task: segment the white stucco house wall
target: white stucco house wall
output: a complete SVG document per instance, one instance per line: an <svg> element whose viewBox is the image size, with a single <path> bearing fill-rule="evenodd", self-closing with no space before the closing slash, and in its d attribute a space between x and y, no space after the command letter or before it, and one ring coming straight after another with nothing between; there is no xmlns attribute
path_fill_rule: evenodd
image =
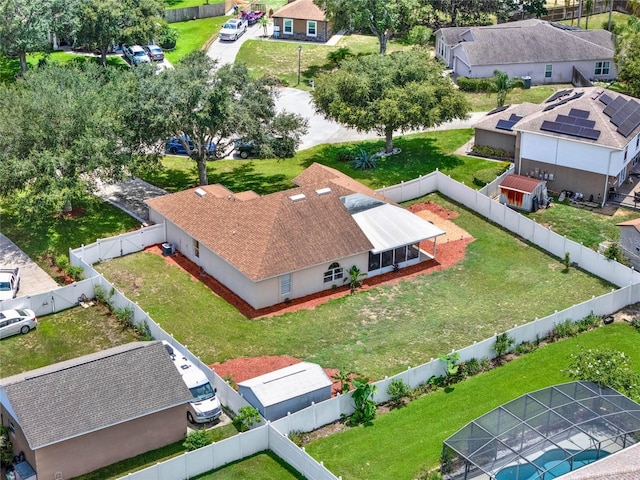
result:
<svg viewBox="0 0 640 480"><path fill-rule="evenodd" d="M510 77L530 77L532 84L572 83L574 66L588 80L608 80L616 78L617 72L613 61L615 50L613 34L605 30L586 30L536 19L480 27L453 27L440 29L435 33L436 41L436 56L440 59L451 69L455 75L475 78L492 77L495 70L505 71Z"/></svg>
<svg viewBox="0 0 640 480"><path fill-rule="evenodd" d="M584 199L604 205L610 193L616 193L640 159L640 100L621 94L595 87L560 91L545 102L539 105L526 104L509 106L485 116L476 125L476 143L499 147L512 143L515 153L515 174L547 180L547 188L553 192L569 191L582 193Z"/></svg>
<svg viewBox="0 0 640 480"><path fill-rule="evenodd" d="M313 164L293 180L297 188L262 196L250 192L234 193L220 185L208 185L148 200L150 221L165 224L167 242L255 309L263 308L343 285L351 267L356 266L370 277L434 258L420 247L421 242L432 241L434 256L436 238L445 233L433 224L394 204L367 187L336 170L319 164Z"/></svg>

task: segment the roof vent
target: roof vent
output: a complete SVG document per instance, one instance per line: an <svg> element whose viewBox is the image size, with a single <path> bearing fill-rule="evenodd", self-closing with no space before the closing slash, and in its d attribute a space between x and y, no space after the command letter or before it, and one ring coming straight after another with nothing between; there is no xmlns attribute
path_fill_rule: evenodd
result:
<svg viewBox="0 0 640 480"><path fill-rule="evenodd" d="M306 197L305 195L301 193L302 194L297 194L289 197L291 201L296 202L306 199Z"/></svg>
<svg viewBox="0 0 640 480"><path fill-rule="evenodd" d="M198 195L200 197L204 197L206 195L206 191L201 188L197 188L195 191L196 195Z"/></svg>
<svg viewBox="0 0 640 480"><path fill-rule="evenodd" d="M324 188L323 188L316 190L317 195L322 196L320 195L325 195L331 192L331 189L328 187Z"/></svg>

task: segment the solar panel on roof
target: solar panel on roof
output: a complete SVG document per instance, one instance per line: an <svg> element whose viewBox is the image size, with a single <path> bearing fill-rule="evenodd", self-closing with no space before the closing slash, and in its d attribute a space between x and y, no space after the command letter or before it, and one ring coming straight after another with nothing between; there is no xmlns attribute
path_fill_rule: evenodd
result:
<svg viewBox="0 0 640 480"><path fill-rule="evenodd" d="M548 106L543 109L543 112L548 111L556 107L558 105L553 104Z"/></svg>
<svg viewBox="0 0 640 480"><path fill-rule="evenodd" d="M496 113L498 113L505 110L510 107L510 105L506 105L504 106L498 107L494 109L487 113L487 115L492 115Z"/></svg>
<svg viewBox="0 0 640 480"><path fill-rule="evenodd" d="M549 121L544 121L539 129L546 131L557 133L565 134L577 137L585 138L593 140L597 140L600 135L600 131L589 128L576 125Z"/></svg>
<svg viewBox="0 0 640 480"><path fill-rule="evenodd" d="M560 124L556 122L544 120L540 128L542 130L559 133L561 124Z"/></svg>
<svg viewBox="0 0 640 480"><path fill-rule="evenodd" d="M563 133L575 136L580 132L581 128L581 127L575 125L565 124L561 124L560 131L560 133Z"/></svg>
<svg viewBox="0 0 640 480"><path fill-rule="evenodd" d="M627 101L622 96L618 96L611 102L607 106L603 111L604 114L611 117L616 113L625 105Z"/></svg>
<svg viewBox="0 0 640 480"><path fill-rule="evenodd" d="M612 100L610 96L606 94L604 94L600 96L599 101L604 104L607 105L612 102Z"/></svg>
<svg viewBox="0 0 640 480"><path fill-rule="evenodd" d="M497 122L496 127L498 129L507 130L511 131L516 122L509 121L507 120L502 120L502 119Z"/></svg>
<svg viewBox="0 0 640 480"><path fill-rule="evenodd" d="M565 115L559 114L557 116L555 121L559 123L568 124L575 124L578 119L577 117L573 117Z"/></svg>
<svg viewBox="0 0 640 480"><path fill-rule="evenodd" d="M590 113L589 111L578 109L572 108L569 113L569 116L583 118L588 118Z"/></svg>
<svg viewBox="0 0 640 480"><path fill-rule="evenodd" d="M618 127L617 132L624 136L625 138L629 136L640 124L640 112L636 112L626 120Z"/></svg>
<svg viewBox="0 0 640 480"><path fill-rule="evenodd" d="M560 90L556 92L550 97L545 101L545 103L549 103L554 101L563 96L567 95L572 92L572 89L569 89L565 90Z"/></svg>
<svg viewBox="0 0 640 480"><path fill-rule="evenodd" d="M581 126L581 127L592 128L594 127L596 122L592 120L590 120L583 118L577 118L575 124Z"/></svg>
<svg viewBox="0 0 640 480"><path fill-rule="evenodd" d="M598 90L596 90L592 96L591 99L594 100L600 95L602 94L604 90L600 89Z"/></svg>
<svg viewBox="0 0 640 480"><path fill-rule="evenodd" d="M598 130L591 129L587 128L582 128L579 135L578 136L585 138L587 138L593 140L598 140L599 137L601 132Z"/></svg>
<svg viewBox="0 0 640 480"><path fill-rule="evenodd" d="M517 114L511 114L509 121L514 121L512 122L516 123L522 119L524 117L516 115Z"/></svg>

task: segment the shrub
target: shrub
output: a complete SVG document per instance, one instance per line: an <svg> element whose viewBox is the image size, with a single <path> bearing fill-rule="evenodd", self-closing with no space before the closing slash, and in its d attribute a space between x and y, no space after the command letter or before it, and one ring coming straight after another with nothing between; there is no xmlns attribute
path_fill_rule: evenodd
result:
<svg viewBox="0 0 640 480"><path fill-rule="evenodd" d="M83 267L79 266L70 266L66 269L66 273L75 281L83 280L82 279L84 272L84 271Z"/></svg>
<svg viewBox="0 0 640 480"><path fill-rule="evenodd" d="M576 322L576 324L579 332L582 332L593 329L600 326L602 320L601 317L596 316L592 314Z"/></svg>
<svg viewBox="0 0 640 480"><path fill-rule="evenodd" d="M10 431L8 427L4 425L0 425L0 465L7 466L12 465L13 457L13 445L10 439Z"/></svg>
<svg viewBox="0 0 640 480"><path fill-rule="evenodd" d="M70 263L69 259L66 255L62 254L57 256L56 256L55 260L56 264L61 270L66 272L70 265Z"/></svg>
<svg viewBox="0 0 640 480"><path fill-rule="evenodd" d="M460 90L467 92L493 92L493 77L483 78L471 78L463 76L457 77L457 83Z"/></svg>
<svg viewBox="0 0 640 480"><path fill-rule="evenodd" d="M573 380L592 381L603 387L610 387L626 395L635 400L640 400L640 376L632 370L630 358L622 352L614 350L604 350L591 349L570 354L570 364L563 372Z"/></svg>
<svg viewBox="0 0 640 480"><path fill-rule="evenodd" d="M359 148L357 154L352 162L352 167L357 170L367 170L374 169L377 165L377 157L370 154L365 150L363 148Z"/></svg>
<svg viewBox="0 0 640 480"><path fill-rule="evenodd" d="M107 291L100 285L95 285L94 288L94 294L97 301L105 305L106 306L110 307L110 302L109 304L110 299L113 294L112 292L107 293Z"/></svg>
<svg viewBox="0 0 640 480"><path fill-rule="evenodd" d="M187 435L183 443L183 447L189 451L193 451L211 444L212 441L207 430L201 429L203 430L195 430Z"/></svg>
<svg viewBox="0 0 640 480"><path fill-rule="evenodd" d="M411 391L408 385L400 378L395 378L390 384L387 390L387 394L389 394L391 398L391 403L397 406L402 402L403 398L410 396Z"/></svg>
<svg viewBox="0 0 640 480"><path fill-rule="evenodd" d="M260 415L257 409L250 406L246 406L239 408L238 413L233 419L232 423L238 431L243 432L248 431L254 423L260 423L261 419Z"/></svg>
<svg viewBox="0 0 640 480"><path fill-rule="evenodd" d="M337 66L339 66L342 61L347 58L354 55L348 47L341 47L336 50L328 53L326 59L331 62Z"/></svg>
<svg viewBox="0 0 640 480"><path fill-rule="evenodd" d="M573 337L577 335L580 331L578 325L571 320L568 319L555 325L555 326L552 332L552 336L557 339Z"/></svg>
<svg viewBox="0 0 640 480"><path fill-rule="evenodd" d="M347 425L354 426L361 423L369 423L376 417L376 404L372 399L377 390L376 386L368 382L368 379L360 378L362 379L354 379L353 382L354 389L352 397L354 401L355 410L351 417L348 418Z"/></svg>
<svg viewBox="0 0 640 480"><path fill-rule="evenodd" d="M139 339L143 341L150 341L154 340L153 336L151 333L150 328L147 321L145 321L135 324L133 328Z"/></svg>
<svg viewBox="0 0 640 480"><path fill-rule="evenodd" d="M410 44L425 47L427 46L430 40L433 33L431 29L425 26L418 25L412 28L407 35L407 40Z"/></svg>
<svg viewBox="0 0 640 480"><path fill-rule="evenodd" d="M440 473L436 471L431 471L429 467L423 467L418 473L414 480L442 480L442 477Z"/></svg>
<svg viewBox="0 0 640 480"><path fill-rule="evenodd" d="M485 371L481 362L477 358L473 358L463 363L465 372L469 376L474 376Z"/></svg>
<svg viewBox="0 0 640 480"><path fill-rule="evenodd" d="M571 265L570 253L569 252L565 252L563 261L565 268L566 271L568 271Z"/></svg>
<svg viewBox="0 0 640 480"><path fill-rule="evenodd" d="M630 323L634 328L640 332L640 317L634 317L631 321Z"/></svg>
<svg viewBox="0 0 640 480"><path fill-rule="evenodd" d="M336 155L336 161L345 163L352 162L355 160L355 155L352 149L344 148L338 151Z"/></svg>
<svg viewBox="0 0 640 480"><path fill-rule="evenodd" d="M604 256L610 261L618 261L622 260L622 252L617 242L611 242L607 247L604 252Z"/></svg>
<svg viewBox="0 0 640 480"><path fill-rule="evenodd" d="M305 437L305 433L299 430L294 430L290 432L289 432L287 436L293 443L299 447L301 447L304 445Z"/></svg>
<svg viewBox="0 0 640 480"><path fill-rule="evenodd" d="M340 383L339 392L340 394L349 393L351 386L351 382L354 375L356 375L354 372L347 370L343 365L338 372L332 376L331 379Z"/></svg>
<svg viewBox="0 0 640 480"><path fill-rule="evenodd" d="M486 169L481 169L474 173L473 183L478 186L483 187L488 184L495 180L497 176L495 168L490 168Z"/></svg>
<svg viewBox="0 0 640 480"><path fill-rule="evenodd" d="M130 307L123 308L114 310L114 316L121 325L123 329L132 328L134 327L133 320L133 309Z"/></svg>
<svg viewBox="0 0 640 480"><path fill-rule="evenodd" d="M167 25L166 24L166 28L164 28L159 39L159 46L164 49L171 50L175 48L179 34L178 30Z"/></svg>
<svg viewBox="0 0 640 480"><path fill-rule="evenodd" d="M515 342L515 339L511 337L505 332L497 336L494 346L494 350L498 358L502 357L508 353L511 349Z"/></svg>
<svg viewBox="0 0 640 480"><path fill-rule="evenodd" d="M472 150L473 153L480 156L510 160L513 158L513 154L505 150L485 145L473 145ZM496 170L493 168L489 169L484 169L480 171L486 170L491 172L495 179L496 174ZM502 171L497 174L503 173Z"/></svg>
<svg viewBox="0 0 640 480"><path fill-rule="evenodd" d="M521 344L517 345L514 351L515 354L520 356L535 351L538 347L538 345L534 342L522 342Z"/></svg>
<svg viewBox="0 0 640 480"><path fill-rule="evenodd" d="M609 28L609 23L608 19L604 21L603 20L601 27L603 30L607 30L613 32L617 31L616 30L616 22L613 20L611 20L611 28Z"/></svg>

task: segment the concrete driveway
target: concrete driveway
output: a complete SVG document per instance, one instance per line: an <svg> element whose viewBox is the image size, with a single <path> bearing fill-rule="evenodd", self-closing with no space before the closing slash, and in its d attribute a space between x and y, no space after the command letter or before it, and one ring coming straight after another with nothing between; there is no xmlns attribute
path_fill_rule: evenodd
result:
<svg viewBox="0 0 640 480"><path fill-rule="evenodd" d="M46 292L58 287L57 283L41 268L33 261L9 239L0 232L0 268L12 268L19 267L21 279L20 284L20 289L18 293L18 297Z"/></svg>

